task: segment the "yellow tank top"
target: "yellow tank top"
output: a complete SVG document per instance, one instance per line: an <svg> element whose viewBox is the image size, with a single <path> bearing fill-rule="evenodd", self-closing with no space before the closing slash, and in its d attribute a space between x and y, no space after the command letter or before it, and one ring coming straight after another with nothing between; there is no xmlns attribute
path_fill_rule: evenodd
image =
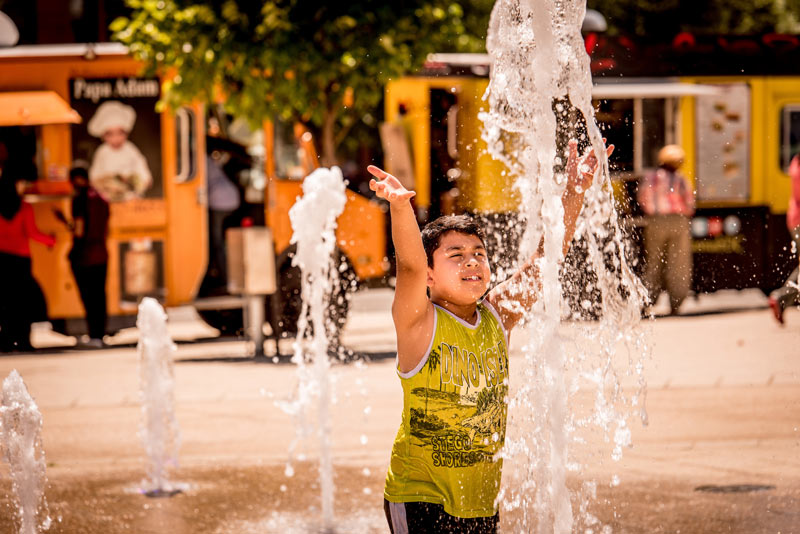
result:
<svg viewBox="0 0 800 534"><path fill-rule="evenodd" d="M506 426L508 379L507 339L496 312L487 302L478 304L478 318L475 325L471 325L436 305L434 332L430 347L417 368L407 373L400 373L404 397L402 420L393 448L385 486L385 498L391 502L423 502L441 504L448 514L462 518L485 517L496 514L494 503L500 484L502 460L493 458L503 445Z"/></svg>

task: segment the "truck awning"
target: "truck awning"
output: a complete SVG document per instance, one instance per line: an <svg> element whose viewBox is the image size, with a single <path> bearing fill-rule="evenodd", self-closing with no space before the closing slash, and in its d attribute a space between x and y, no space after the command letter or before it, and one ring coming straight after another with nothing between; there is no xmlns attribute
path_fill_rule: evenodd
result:
<svg viewBox="0 0 800 534"><path fill-rule="evenodd" d="M719 89L714 86L694 83L682 82L678 76L666 78L632 78L612 80L602 78L593 80L592 93L592 99L664 98L686 96L702 96L719 94ZM437 71L443 69L453 75L470 75L485 77L490 75L491 61L488 54L448 53L430 54L425 65L425 69Z"/></svg>
<svg viewBox="0 0 800 534"><path fill-rule="evenodd" d="M643 82L637 83L624 82L620 83L598 83L593 85L592 92L592 99L619 99L642 98L663 98L685 96L699 96L714 95L719 93L719 89L715 86L690 83L672 82Z"/></svg>
<svg viewBox="0 0 800 534"><path fill-rule="evenodd" d="M54 91L27 91L23 92L0 92L0 126L21 126L68 123L80 123L82 120L79 114L74 110Z"/></svg>

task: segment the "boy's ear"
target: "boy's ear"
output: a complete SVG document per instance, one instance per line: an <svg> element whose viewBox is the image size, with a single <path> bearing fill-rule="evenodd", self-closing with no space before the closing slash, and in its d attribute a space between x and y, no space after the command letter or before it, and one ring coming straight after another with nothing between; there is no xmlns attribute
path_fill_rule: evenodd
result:
<svg viewBox="0 0 800 534"><path fill-rule="evenodd" d="M434 282L433 277L433 271L432 267L429 266L427 269L427 275L426 284L428 287L432 287Z"/></svg>

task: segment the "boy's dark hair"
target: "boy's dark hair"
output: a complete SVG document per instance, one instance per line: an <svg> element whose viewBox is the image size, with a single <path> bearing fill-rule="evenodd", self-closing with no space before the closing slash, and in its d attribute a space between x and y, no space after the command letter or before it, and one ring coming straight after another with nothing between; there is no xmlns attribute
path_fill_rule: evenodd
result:
<svg viewBox="0 0 800 534"><path fill-rule="evenodd" d="M485 246L486 240L482 229L476 221L467 215L448 215L440 217L433 221L425 225L421 233L423 244L426 254L429 268L433 266L433 253L439 247L442 236L448 232L453 231L478 237Z"/></svg>

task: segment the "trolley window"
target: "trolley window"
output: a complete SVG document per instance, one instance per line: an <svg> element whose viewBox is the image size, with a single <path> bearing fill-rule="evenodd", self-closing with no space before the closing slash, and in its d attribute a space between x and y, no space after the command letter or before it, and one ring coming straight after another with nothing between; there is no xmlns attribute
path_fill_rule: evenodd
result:
<svg viewBox="0 0 800 534"><path fill-rule="evenodd" d="M35 126L11 126L9 127L0 127L0 169L4 168L5 172L14 173L17 177L30 182L34 182L44 175L43 163L39 127ZM66 176L56 176L52 179L66 179Z"/></svg>
<svg viewBox="0 0 800 534"><path fill-rule="evenodd" d="M611 162L612 172L621 177L637 177L658 166L657 153L664 145L675 142L675 121L677 98L648 98L618 99L614 98L595 100L596 118L604 135L613 141L616 148Z"/></svg>
<svg viewBox="0 0 800 534"><path fill-rule="evenodd" d="M186 107L182 107L175 113L176 128L177 166L178 169L175 180L178 183L187 183L195 178L197 169L196 136L196 119L195 114L191 108Z"/></svg>
<svg viewBox="0 0 800 534"><path fill-rule="evenodd" d="M615 146L615 153L612 162L612 171L626 173L634 172L634 99L603 99L595 102L595 114L603 135L612 140Z"/></svg>
<svg viewBox="0 0 800 534"><path fill-rule="evenodd" d="M293 128L291 123L287 123L276 120L274 123L275 133L274 137L275 147L274 152L276 172L280 178L292 180L302 180L307 174L303 166L304 155L304 151L298 144L294 134Z"/></svg>
<svg viewBox="0 0 800 534"><path fill-rule="evenodd" d="M782 108L780 120L781 141L780 160L781 169L788 174L788 168L792 157L800 151L800 103L785 106Z"/></svg>

